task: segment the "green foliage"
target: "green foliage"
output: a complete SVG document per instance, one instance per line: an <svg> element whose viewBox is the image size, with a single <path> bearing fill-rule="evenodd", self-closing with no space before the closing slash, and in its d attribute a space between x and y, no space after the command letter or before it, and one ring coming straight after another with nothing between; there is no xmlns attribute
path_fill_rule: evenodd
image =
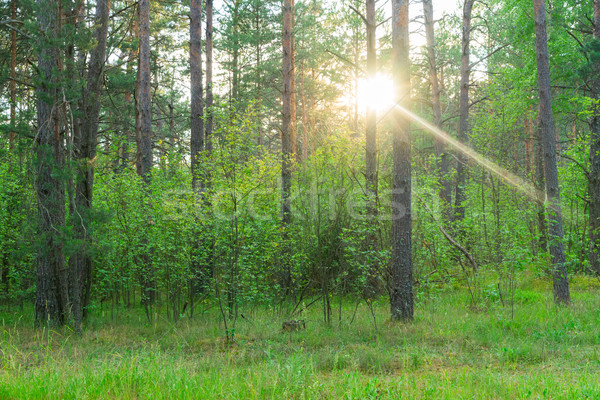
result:
<svg viewBox="0 0 600 400"><path fill-rule="evenodd" d="M355 322L349 325L353 304L345 301L341 328L331 327L321 321L320 309L306 311L307 330L281 334L278 312L261 306L239 326L236 344L224 347L216 309L198 318L181 320L175 324L161 318L152 326L141 323L145 318L140 308L124 311L116 322L96 314L90 322L93 327L76 338L70 331L42 332L32 330L28 316L19 317L5 309L0 310L0 344L3 373L0 377L0 396L8 398L136 398L149 396L155 398L337 398L438 398L479 397L505 399L540 397L596 398L599 394L597 386L599 354L596 349L600 341L598 329L600 314L591 307L599 301L596 290L579 291L572 308L555 308L548 297L539 291L517 288L530 296L542 298L520 303L512 320L507 309L497 308L487 313L474 313L462 305L463 291L446 293L433 301L420 305L418 317L411 325L387 323L374 335L365 305L360 305ZM388 314L387 306L378 306L375 310L379 317Z"/></svg>

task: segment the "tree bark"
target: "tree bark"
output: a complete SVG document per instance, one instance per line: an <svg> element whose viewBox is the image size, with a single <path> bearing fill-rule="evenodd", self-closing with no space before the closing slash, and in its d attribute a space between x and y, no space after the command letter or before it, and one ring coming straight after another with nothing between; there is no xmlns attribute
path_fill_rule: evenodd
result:
<svg viewBox="0 0 600 400"><path fill-rule="evenodd" d="M371 218L376 218L377 214L377 191L378 193L377 171L377 112L373 104L367 103L366 128L366 168L365 173L367 194L368 198L367 207L367 215ZM377 67L376 40L376 23L375 0L366 0L366 19L367 41L367 76L368 82L372 82L376 79Z"/></svg>
<svg viewBox="0 0 600 400"><path fill-rule="evenodd" d="M548 233L545 208L544 206L545 198L544 194L545 190L544 167L544 160L542 139L542 135L538 116L535 127L534 148L534 186L537 191L537 215L538 237L537 243L539 251L544 254L548 252Z"/></svg>
<svg viewBox="0 0 600 400"><path fill-rule="evenodd" d="M96 4L96 13L94 23L95 28L93 36L96 44L91 52L87 77L86 89L82 94L81 126L79 130L79 137L74 137L74 153L77 165L74 224L74 237L80 241L80 249L70 258L71 287L73 314L76 331L80 331L84 310L89 304L92 274L92 260L89 252L92 241L91 211L93 195L94 165L96 154L100 106L100 97L103 81L110 7L110 0L98 0Z"/></svg>
<svg viewBox="0 0 600 400"><path fill-rule="evenodd" d="M600 105L597 104L600 102L600 69L595 65L594 70L595 73L591 81L592 96L595 101L594 110L590 125L591 136L590 145L590 169L588 177L589 185L589 225L590 247L589 256L591 268L593 272L596 276L600 276ZM600 42L600 0L594 0L594 40Z"/></svg>
<svg viewBox="0 0 600 400"><path fill-rule="evenodd" d="M62 234L65 224L65 187L64 180L61 176L64 171L64 133L60 119L58 101L58 84L55 72L59 66L59 49L55 46L60 33L59 21L60 15L57 2L49 0L37 0L39 34L38 67L40 83L37 89L37 121L38 129L34 145L37 164L35 187L37 197L39 226L38 230L40 238L37 256L35 318L35 326L61 326L70 319L68 308L68 271L65 264L64 247Z"/></svg>
<svg viewBox="0 0 600 400"><path fill-rule="evenodd" d="M291 51L291 64L290 95L290 99L291 139L291 151L294 159L298 160L297 143L297 107L296 84L296 72L295 67L296 63L295 32L294 34L295 26L295 0L291 0L291 24L290 29Z"/></svg>
<svg viewBox="0 0 600 400"><path fill-rule="evenodd" d="M293 57L292 31L293 25L293 0L283 0L283 31L282 36L283 60L282 124L282 215L283 223L287 225L291 222L291 183L292 167L294 156L294 148L293 144L295 140L294 126L292 122L292 93L294 76Z"/></svg>
<svg viewBox="0 0 600 400"><path fill-rule="evenodd" d="M231 100L234 102L239 100L239 61L240 45L240 41L239 34L240 36L239 24L241 0L234 0L233 15L232 14L233 33L232 76L232 85Z"/></svg>
<svg viewBox="0 0 600 400"><path fill-rule="evenodd" d="M307 99L305 91L305 78L304 59L301 63L301 76L300 89L302 105L301 111L302 113L302 145L301 160L304 161L308 158L308 151L309 141L307 105L306 103Z"/></svg>
<svg viewBox="0 0 600 400"><path fill-rule="evenodd" d="M257 142L258 146L262 146L263 142L262 123L262 93L261 70L262 66L261 41L261 35L260 12L262 0L254 0L255 24L254 30L255 38L256 77L256 83L255 106L257 114Z"/></svg>
<svg viewBox="0 0 600 400"><path fill-rule="evenodd" d="M423 10L424 14L428 60L429 72L432 95L432 100L433 122L436 127L442 128L442 113L440 97L441 92L439 82L437 70L437 61L435 48L434 19L432 0L423 0ZM449 166L448 156L444 142L440 139L436 138L434 144L434 149L437 161L437 171L440 188L439 195L443 209L446 210L451 205L451 191L450 182L448 178Z"/></svg>
<svg viewBox="0 0 600 400"><path fill-rule="evenodd" d="M192 189L197 192L202 188L201 180L199 168L201 155L204 148L204 123L202 66L201 53L201 34L202 0L191 0L190 7L190 59L191 91L191 137L190 141L191 155Z"/></svg>
<svg viewBox="0 0 600 400"><path fill-rule="evenodd" d="M136 97L136 136L138 148L137 153L137 172L143 178L145 183L149 186L152 178L151 172L153 160L152 159L152 123L151 100L150 43L150 7L149 0L140 0L138 4L139 22L139 42L138 63Z"/></svg>
<svg viewBox="0 0 600 400"><path fill-rule="evenodd" d="M563 237L563 227L557 166L553 117L551 99L551 88L549 64L549 57L547 43L545 6L545 0L533 0L535 24L535 38L539 100L540 130L544 154L544 162L546 197L549 203L548 217L549 223L548 229L550 242L549 246L552 260L553 290L555 302L559 304L570 304L569 284L566 270Z"/></svg>
<svg viewBox="0 0 600 400"><path fill-rule="evenodd" d="M152 121L151 98L150 43L150 5L149 0L139 0L138 4L139 30L139 44L136 99L136 120L137 160L137 171L145 183L147 195L149 195L152 178ZM143 253L141 257L142 269L141 277L142 300L148 320L151 320L150 308L154 302L155 297L154 278L154 271L152 265L151 249L142 249ZM144 240L142 244L148 246L148 241Z"/></svg>
<svg viewBox="0 0 600 400"><path fill-rule="evenodd" d="M9 135L9 150L14 151L14 144L16 136L15 126L16 124L16 66L17 44L16 30L11 30L11 39L10 52L11 56L10 65L10 116L10 125L11 129ZM17 0L11 0L11 18L15 21L17 18L17 5L16 7Z"/></svg>
<svg viewBox="0 0 600 400"><path fill-rule="evenodd" d="M207 115L206 124L205 149L208 156L212 151L212 138L214 126L214 112L213 108L214 104L213 87L213 0L206 0L206 101Z"/></svg>
<svg viewBox="0 0 600 400"><path fill-rule="evenodd" d="M392 253L390 297L391 316L393 320L413 320L414 311L412 265L412 230L411 207L411 155L410 122L399 110L394 110L395 121L392 132L393 136L393 180L392 203ZM393 74L397 103L407 110L410 106L409 29L408 0L392 0L392 47Z"/></svg>
<svg viewBox="0 0 600 400"><path fill-rule="evenodd" d="M465 0L463 11L462 34L461 73L459 109L459 123L458 140L466 145L468 136L467 135L469 128L469 96L470 68L469 64L470 52L471 17L474 0ZM456 156L458 161L457 164L456 189L455 206L455 221L463 221L465 214L465 204L466 162L466 158L460 151Z"/></svg>

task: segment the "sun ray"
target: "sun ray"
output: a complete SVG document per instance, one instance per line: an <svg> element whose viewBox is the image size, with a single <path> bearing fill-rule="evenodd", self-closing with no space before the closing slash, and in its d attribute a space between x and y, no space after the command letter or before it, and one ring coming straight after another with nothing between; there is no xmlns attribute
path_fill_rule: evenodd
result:
<svg viewBox="0 0 600 400"><path fill-rule="evenodd" d="M541 199L545 199L545 192L537 189L530 183L485 157L465 144L452 137L447 133L415 114L398 104L394 104L392 107L400 112L423 128L429 133L465 155L487 170L495 175L525 195L532 200L537 202Z"/></svg>

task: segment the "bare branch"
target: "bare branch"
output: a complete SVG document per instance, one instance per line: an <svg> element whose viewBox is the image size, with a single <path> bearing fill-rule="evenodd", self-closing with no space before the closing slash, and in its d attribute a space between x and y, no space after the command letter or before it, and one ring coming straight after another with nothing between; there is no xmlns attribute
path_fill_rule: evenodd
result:
<svg viewBox="0 0 600 400"><path fill-rule="evenodd" d="M369 24L365 16L357 9L354 6L350 5L349 4L349 8L357 14L363 21L368 27L369 25Z"/></svg>

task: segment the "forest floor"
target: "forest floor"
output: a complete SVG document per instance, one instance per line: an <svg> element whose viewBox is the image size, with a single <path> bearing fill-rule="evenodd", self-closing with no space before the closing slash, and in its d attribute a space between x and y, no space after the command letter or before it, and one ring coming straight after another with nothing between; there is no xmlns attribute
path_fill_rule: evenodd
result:
<svg viewBox="0 0 600 400"><path fill-rule="evenodd" d="M97 309L81 337L67 329L50 332L32 329L31 312L25 309L25 315L5 307L0 312L0 399L94 399L98 398L141 399L230 399L274 398L279 399L373 399L426 398L437 399L600 398L600 289L595 281L577 277L571 284L573 303L570 307L554 307L548 283L533 279L501 299L493 283L478 290L478 307L470 307L470 294L462 288L433 290L419 297L413 324L390 323L388 305L383 301L374 305L377 329L367 304L361 303L351 324L357 302L345 301L339 323L338 305L334 305L332 326L322 323L322 311L317 302L302 316L306 321L306 330L282 333L281 324L285 318L279 311L260 308L242 310L246 319L237 319L235 344L226 346L223 339L224 331L215 307L202 311L199 307L193 320L186 317L175 323L156 313L154 323L148 324L141 309L121 309L118 316L106 308Z"/></svg>

